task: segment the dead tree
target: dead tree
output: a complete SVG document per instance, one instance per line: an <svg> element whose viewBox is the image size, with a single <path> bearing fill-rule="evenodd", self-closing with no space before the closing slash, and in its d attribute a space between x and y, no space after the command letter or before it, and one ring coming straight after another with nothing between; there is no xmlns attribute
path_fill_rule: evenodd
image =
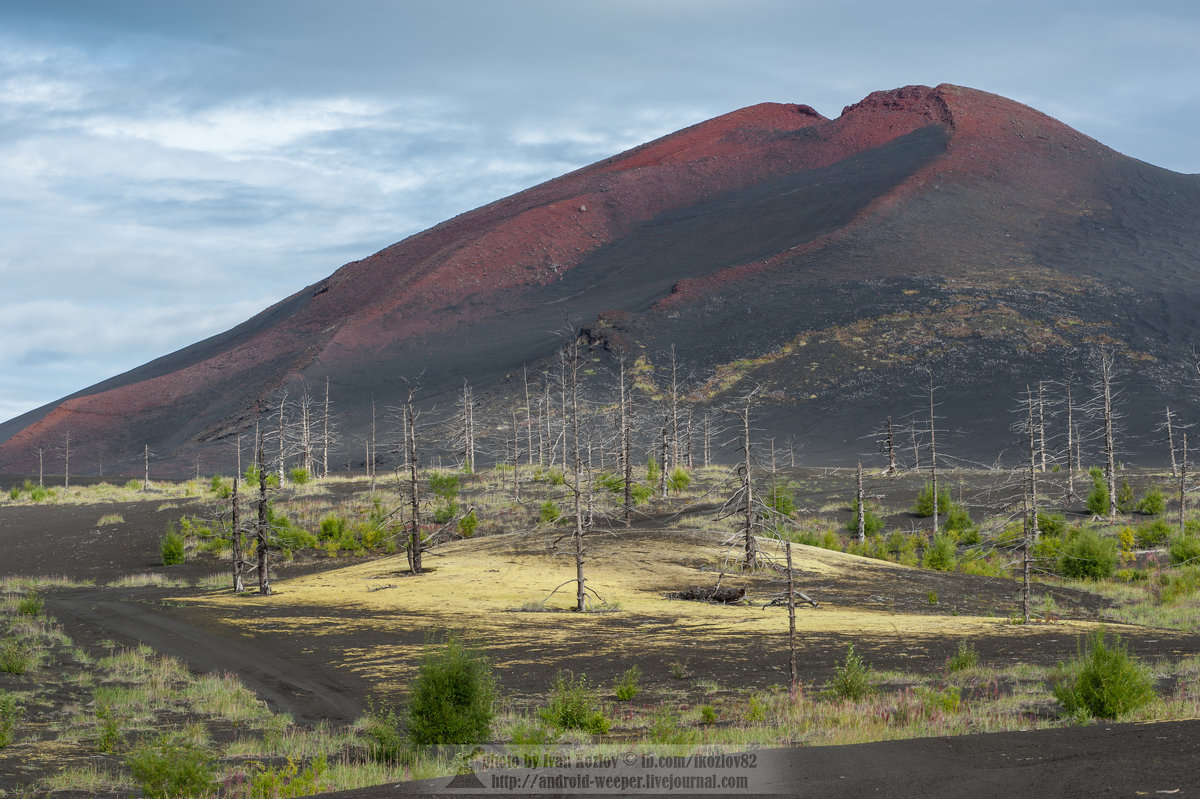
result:
<svg viewBox="0 0 1200 799"><path fill-rule="evenodd" d="M417 386L405 379L405 383L408 390L405 408L408 444L410 508L410 524L407 554L411 574L420 574L422 569L422 545L420 524L419 483L417 438L415 425L417 417L414 407L414 396Z"/></svg>
<svg viewBox="0 0 1200 799"><path fill-rule="evenodd" d="M1073 412L1074 410L1072 394L1072 378L1068 376L1066 387L1067 428L1067 481L1066 504L1069 508L1076 499L1074 484L1074 475L1079 466L1078 459L1074 457L1073 449L1077 452L1078 444Z"/></svg>
<svg viewBox="0 0 1200 799"><path fill-rule="evenodd" d="M937 535L939 531L939 506L936 441L935 430L935 410L933 377L931 371L929 375L929 426L930 446L931 474L933 501L933 535Z"/></svg>
<svg viewBox="0 0 1200 799"><path fill-rule="evenodd" d="M69 430L64 433L62 445L60 450L64 458L64 488L69 488L70 463L71 447L71 434Z"/></svg>
<svg viewBox="0 0 1200 799"><path fill-rule="evenodd" d="M856 540L860 542L865 541L866 518L865 511L865 497L863 481L863 471L861 461L857 464L856 479Z"/></svg>
<svg viewBox="0 0 1200 799"><path fill-rule="evenodd" d="M231 527L232 567L233 589L235 593L241 593L245 591L243 577L245 562L243 551L239 491L240 475L234 474L231 499L232 512Z"/></svg>
<svg viewBox="0 0 1200 799"><path fill-rule="evenodd" d="M150 484L149 470L150 451L148 445L144 445L144 473L143 492L148 492Z"/></svg>
<svg viewBox="0 0 1200 799"><path fill-rule="evenodd" d="M280 487L284 484L285 474L285 447L286 443L285 412L287 401L287 392L285 389L280 400L277 417L278 456L276 466L279 483Z"/></svg>
<svg viewBox="0 0 1200 799"><path fill-rule="evenodd" d="M324 403L322 422L323 427L322 434L322 477L327 478L329 474L329 454L331 430L330 429L330 385L329 378L326 376Z"/></svg>
<svg viewBox="0 0 1200 799"><path fill-rule="evenodd" d="M633 475L632 452L632 410L630 406L631 392L627 382L625 354L623 350L619 355L619 371L618 375L620 415L620 464L623 476L623 490L622 507L624 524L627 528L631 526L633 510L633 498L632 489Z"/></svg>
<svg viewBox="0 0 1200 799"><path fill-rule="evenodd" d="M1184 534L1185 530L1186 492L1187 462L1187 454L1188 436L1186 432L1182 434L1182 445L1179 476L1179 514L1178 523L1180 535Z"/></svg>
<svg viewBox="0 0 1200 799"><path fill-rule="evenodd" d="M890 476L895 475L897 471L896 451L892 417L888 416L886 422L886 450L888 461L887 474Z"/></svg>
<svg viewBox="0 0 1200 799"><path fill-rule="evenodd" d="M1047 457L1045 427L1045 415L1044 392L1043 381L1038 381L1038 429L1040 464L1040 469L1043 473L1046 471Z"/></svg>
<svg viewBox="0 0 1200 799"><path fill-rule="evenodd" d="M755 537L756 515L753 490L751 435L751 413L754 400L758 392L757 388L746 393L738 407L730 411L740 423L740 448L744 458L738 468L741 485L735 498L741 503L738 507L742 522L738 535L743 539L743 569L748 570L756 570L761 564Z"/></svg>
<svg viewBox="0 0 1200 799"><path fill-rule="evenodd" d="M533 466L534 453L533 444L533 425L527 368L523 366L523 371L525 402L525 425L527 436L527 465Z"/></svg>
<svg viewBox="0 0 1200 799"><path fill-rule="evenodd" d="M1102 409L1104 429L1104 452L1106 460L1106 479L1109 495L1109 521L1114 523L1117 512L1117 496L1115 450L1113 381L1114 353L1111 348L1103 347L1098 354L1099 379L1102 396Z"/></svg>
<svg viewBox="0 0 1200 799"><path fill-rule="evenodd" d="M39 474L38 485L44 488L44 448L38 447L36 451L38 455L39 467Z"/></svg>
<svg viewBox="0 0 1200 799"><path fill-rule="evenodd" d="M265 468L263 440L260 432L257 444L257 468L259 483L259 493L257 507L256 537L257 541L257 575L260 594L271 595L271 589L269 575L269 537L270 531L267 501L267 480Z"/></svg>
<svg viewBox="0 0 1200 799"><path fill-rule="evenodd" d="M473 473L476 460L475 423L474 419L475 409L475 403L471 386L464 380L463 392L460 405L462 425L463 454L464 470L468 474Z"/></svg>
<svg viewBox="0 0 1200 799"><path fill-rule="evenodd" d="M579 425L579 392L578 369L579 364L578 339L572 341L570 349L570 369L571 425L573 440L573 458L574 476L572 487L575 520L574 543L576 570L576 611L582 612L586 610L585 550L584 545L585 527L582 503L582 491L583 467L580 448Z"/></svg>
<svg viewBox="0 0 1200 799"><path fill-rule="evenodd" d="M799 696L799 683L796 632L795 601L796 596L795 587L795 574L793 566L792 549L792 543L790 538L784 541L787 575L787 604L789 627L789 695L793 703ZM861 464L859 470L861 479Z"/></svg>

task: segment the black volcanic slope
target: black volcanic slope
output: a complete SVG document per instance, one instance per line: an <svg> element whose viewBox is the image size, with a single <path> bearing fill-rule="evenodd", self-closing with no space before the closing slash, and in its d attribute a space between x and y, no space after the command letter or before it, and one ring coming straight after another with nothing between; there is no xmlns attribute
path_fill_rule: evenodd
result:
<svg viewBox="0 0 1200 799"><path fill-rule="evenodd" d="M1120 155L1031 109L984 92L944 85L878 92L829 121L805 106L763 104L719 117L473 211L349 265L230 331L0 425L0 471L30 470L38 447L52 447L70 429L81 469L103 448L107 463L133 469L145 443L179 471L201 454L208 471L233 459L232 441L306 382L320 394L328 378L344 441L365 430L373 397L382 406L398 400L402 377L420 375L424 403L445 410L465 378L489 404L523 402L522 367L539 382L567 329L585 332L598 384L619 349L640 360L643 387L673 345L688 379L689 406L715 409L753 384L765 389L759 413L763 435L802 442L808 461L848 462L874 450L871 432L889 415L899 420L918 409L932 373L947 434L945 452L990 463L1016 440L1009 430L1015 395L1030 382L1072 380L1076 397L1088 397L1092 354L1102 345L1117 350L1126 419L1121 453L1128 460L1165 458L1152 430L1167 404L1186 418L1197 410L1191 350L1200 319L1200 176L1175 174ZM350 448L337 461L362 461Z"/></svg>

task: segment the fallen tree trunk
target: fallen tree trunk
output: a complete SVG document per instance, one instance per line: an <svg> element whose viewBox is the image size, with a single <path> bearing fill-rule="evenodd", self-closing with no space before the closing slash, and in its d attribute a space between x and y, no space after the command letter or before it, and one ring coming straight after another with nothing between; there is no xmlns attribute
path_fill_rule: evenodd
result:
<svg viewBox="0 0 1200 799"><path fill-rule="evenodd" d="M694 587L669 595L673 599L719 603L727 604L740 601L745 598L746 588L717 587Z"/></svg>

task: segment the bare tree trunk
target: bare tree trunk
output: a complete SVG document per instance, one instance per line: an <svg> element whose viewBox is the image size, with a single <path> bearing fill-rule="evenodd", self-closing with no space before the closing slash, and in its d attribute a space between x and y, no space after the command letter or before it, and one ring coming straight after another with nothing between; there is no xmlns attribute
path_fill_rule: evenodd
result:
<svg viewBox="0 0 1200 799"><path fill-rule="evenodd" d="M473 415L473 396L470 385L464 380L463 399L462 398L463 409L464 455L464 471L469 474L474 472L475 456L475 449Z"/></svg>
<svg viewBox="0 0 1200 799"><path fill-rule="evenodd" d="M1179 477L1179 529L1181 536L1185 531L1186 491L1187 461L1187 453L1188 437L1186 431L1182 437L1182 446Z"/></svg>
<svg viewBox="0 0 1200 799"><path fill-rule="evenodd" d="M561 432L562 446L562 470L565 475L568 471L568 444L567 437L568 433L567 422L568 416L567 409L568 393L566 379L567 369L565 353L560 353L561 405L561 410L562 428Z"/></svg>
<svg viewBox="0 0 1200 799"><path fill-rule="evenodd" d="M685 419L685 460L688 470L694 470L693 453L692 428L692 413L689 407Z"/></svg>
<svg viewBox="0 0 1200 799"><path fill-rule="evenodd" d="M513 429L513 448L512 452L513 474L513 493L515 503L520 503L520 491L519 470L520 466L519 453L519 441L520 441L516 410L514 407L511 412Z"/></svg>
<svg viewBox="0 0 1200 799"><path fill-rule="evenodd" d="M1109 493L1109 522L1115 522L1117 511L1117 501L1114 427L1112 393L1111 387L1114 356L1111 350L1102 350L1100 357L1105 435L1106 476Z"/></svg>
<svg viewBox="0 0 1200 799"><path fill-rule="evenodd" d="M623 350L619 359L619 393L621 436L621 466L623 474L623 517L624 523L627 528L631 526L633 508L632 485L633 474L632 455L632 427L630 403L630 392L626 380L625 356Z"/></svg>
<svg viewBox="0 0 1200 799"><path fill-rule="evenodd" d="M1171 466L1171 471L1172 477L1178 476L1178 468L1173 437L1172 414L1168 406L1166 409L1166 420L1165 424L1168 438Z"/></svg>
<svg viewBox="0 0 1200 799"><path fill-rule="evenodd" d="M931 473L933 496L933 534L938 536L939 528L939 500L937 474L937 463L935 434L934 391L932 373L930 373L929 395L930 399L930 427Z"/></svg>
<svg viewBox="0 0 1200 799"><path fill-rule="evenodd" d="M1076 466L1073 460L1075 441L1075 435L1073 415L1072 384L1068 377L1067 388L1067 485L1066 503L1068 507L1075 501L1076 497L1074 485L1074 478Z"/></svg>
<svg viewBox="0 0 1200 799"><path fill-rule="evenodd" d="M232 528L231 532L233 589L235 593L244 593L243 573L245 566L242 541L239 488L239 475L235 474L233 478L232 497Z"/></svg>
<svg viewBox="0 0 1200 799"><path fill-rule="evenodd" d="M278 414L278 446L277 473L280 487L284 486L285 470L285 432L284 417L287 394L285 390L281 399Z"/></svg>
<svg viewBox="0 0 1200 799"><path fill-rule="evenodd" d="M710 464L710 442L711 438L710 423L710 418L708 413L706 412L703 419L703 465L706 469Z"/></svg>
<svg viewBox="0 0 1200 799"><path fill-rule="evenodd" d="M375 399L372 397L371 410L370 440L368 452L367 467L369 478L369 489L371 498L373 498L376 488L377 443L376 430L377 416Z"/></svg>
<svg viewBox="0 0 1200 799"><path fill-rule="evenodd" d="M37 450L39 462L39 478L38 485L44 487L44 448L39 447Z"/></svg>
<svg viewBox="0 0 1200 799"><path fill-rule="evenodd" d="M408 385L408 392L406 406L406 416L408 431L409 452L411 529L407 550L410 573L420 574L422 570L422 547L420 523L419 488L417 441L413 400L415 388L405 380Z"/></svg>
<svg viewBox="0 0 1200 799"><path fill-rule="evenodd" d="M569 348L570 358L570 381L572 449L574 478L572 486L575 523L574 537L576 570L576 611L581 612L586 610L585 552L584 545L585 526L582 503L582 491L583 467L579 440L578 353L578 341L574 340ZM566 373L564 357L564 378Z"/></svg>
<svg viewBox="0 0 1200 799"><path fill-rule="evenodd" d="M1025 528L1025 533L1022 550L1022 610L1024 623L1028 624L1030 616L1031 583L1030 578L1031 552L1031 532L1027 517ZM1029 489L1027 483L1025 487L1026 497L1026 514L1029 508L1028 495Z"/></svg>
<svg viewBox="0 0 1200 799"><path fill-rule="evenodd" d="M860 461L857 466L856 479L856 539L860 542L865 541L865 496L863 482L863 469Z"/></svg>
<svg viewBox="0 0 1200 799"><path fill-rule="evenodd" d="M1029 467L1029 491L1031 507L1031 514L1029 527L1033 541L1037 541L1040 535L1037 515L1038 511L1037 476L1037 457L1038 450L1035 446L1034 427L1034 406L1032 394L1027 386L1029 441L1030 462ZM1040 407L1041 399L1040 394L1038 401Z"/></svg>
<svg viewBox="0 0 1200 799"><path fill-rule="evenodd" d="M149 475L149 450L148 445L144 445L144 476L143 491L148 493L150 484Z"/></svg>
<svg viewBox="0 0 1200 799"><path fill-rule="evenodd" d="M671 464L669 469L673 472L679 465L679 429L678 396L677 363L675 346L671 343L670 350L671 376L671 414L670 418L671 426ZM664 462L664 471L668 468Z"/></svg>
<svg viewBox="0 0 1200 799"><path fill-rule="evenodd" d="M329 474L329 456L330 434L329 424L330 416L330 384L328 376L325 381L325 393L323 419L322 448L322 477L327 478Z"/></svg>
<svg viewBox="0 0 1200 799"><path fill-rule="evenodd" d="M1038 406L1038 431L1040 463L1040 471L1045 472L1047 463L1047 456L1045 436L1044 391L1043 381L1039 380L1038 385L1038 394L1037 398Z"/></svg>
<svg viewBox="0 0 1200 799"><path fill-rule="evenodd" d="M793 702L798 698L799 684L796 633L795 604L795 586L792 553L792 543L789 538L785 543L785 550L787 573L787 603L789 623L789 695Z"/></svg>
<svg viewBox="0 0 1200 799"><path fill-rule="evenodd" d="M744 539L744 569L749 570L758 569L759 561L756 542L754 536L754 511L752 481L752 469L750 427L750 411L752 400L752 395L747 395L745 408L741 415L741 420L743 425L742 448L744 455L744 461L742 465L743 479L742 491L745 499L743 535Z"/></svg>
<svg viewBox="0 0 1200 799"><path fill-rule="evenodd" d="M70 449L70 433L69 431L64 434L64 444L63 448L64 460L64 488L69 488L69 478L70 470L69 466L71 450Z"/></svg>
<svg viewBox="0 0 1200 799"><path fill-rule="evenodd" d="M668 448L669 426L669 416L665 415L661 433L661 465L659 477L659 492L661 497L666 498L668 490L668 458L669 452Z"/></svg>
<svg viewBox="0 0 1200 799"><path fill-rule="evenodd" d="M257 465L259 481L259 495L258 499L256 532L257 536L257 575L260 594L271 595L271 589L269 577L269 546L268 542L269 528L266 493L266 481L265 464L263 458L263 443L260 436L257 449L258 455Z"/></svg>
<svg viewBox="0 0 1200 799"><path fill-rule="evenodd" d="M523 371L525 398L525 419L527 438L527 465L532 467L534 458L533 439L533 428L532 411L530 401L529 385L528 381L527 368L523 366Z"/></svg>
<svg viewBox="0 0 1200 799"><path fill-rule="evenodd" d="M886 443L888 459L887 475L895 475L897 471L897 467L895 443L892 419L889 415L886 422L887 430L887 439Z"/></svg>

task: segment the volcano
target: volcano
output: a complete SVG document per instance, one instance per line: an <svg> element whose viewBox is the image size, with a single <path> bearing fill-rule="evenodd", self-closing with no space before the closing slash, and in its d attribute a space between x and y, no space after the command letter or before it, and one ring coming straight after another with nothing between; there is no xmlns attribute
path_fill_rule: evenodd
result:
<svg viewBox="0 0 1200 799"><path fill-rule="evenodd" d="M1099 348L1116 351L1124 430L1118 445L1125 460L1166 460L1156 429L1168 405L1184 420L1197 411L1192 345L1200 326L1200 176L1174 173L1119 154L1040 112L993 94L951 85L877 91L830 120L805 105L765 103L716 117L452 219L342 268L234 328L0 425L0 473L35 470L38 448L52 450L70 433L77 472L96 466L100 451L110 471L135 470L147 445L163 470L188 471L199 456L208 470L233 462L234 441L306 385L323 399L326 380L339 421L340 463L354 463L373 411L401 401L405 378L419 379L421 403L445 411L467 380L483 402L523 401L524 376L550 371L564 335L583 335L599 383L617 351L636 361L644 391L673 348L689 408L718 408L753 385L762 389L756 419L763 436L794 441L806 462L849 463L875 451L875 434L887 416L900 421L926 407L932 379L948 456L991 463L1020 441L1010 430L1018 394L1040 381L1055 398L1070 379L1077 398L1087 399Z"/></svg>

